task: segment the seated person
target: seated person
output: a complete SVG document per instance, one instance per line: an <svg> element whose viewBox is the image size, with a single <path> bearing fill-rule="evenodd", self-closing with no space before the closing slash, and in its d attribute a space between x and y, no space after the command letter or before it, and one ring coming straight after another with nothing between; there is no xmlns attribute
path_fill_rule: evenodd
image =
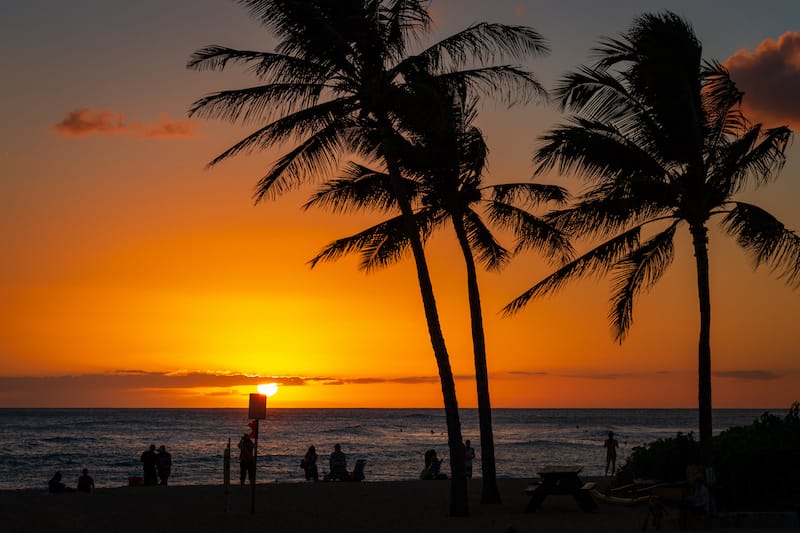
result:
<svg viewBox="0 0 800 533"><path fill-rule="evenodd" d="M78 478L77 487L78 491L88 493L90 493L95 487L93 478L88 474L88 469L84 468L82 471L82 475Z"/></svg>
<svg viewBox="0 0 800 533"><path fill-rule="evenodd" d="M425 466L422 471L420 477L421 479L425 480L446 479L447 477L445 474L441 473L441 464L443 460L438 458L435 450L431 449L425 452Z"/></svg>
<svg viewBox="0 0 800 533"><path fill-rule="evenodd" d="M345 454L341 450L341 446L337 443L334 448L334 452L331 453L329 462L330 466L330 472L325 478L326 481L335 480L350 481L350 473L347 471L346 458Z"/></svg>
<svg viewBox="0 0 800 533"><path fill-rule="evenodd" d="M62 481L62 475L60 471L56 471L52 479L48 483L48 491L51 493L70 492L74 490L65 485Z"/></svg>

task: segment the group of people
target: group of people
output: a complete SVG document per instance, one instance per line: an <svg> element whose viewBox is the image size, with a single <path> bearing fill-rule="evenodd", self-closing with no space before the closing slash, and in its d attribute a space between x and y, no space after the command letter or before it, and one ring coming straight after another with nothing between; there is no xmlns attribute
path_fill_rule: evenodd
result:
<svg viewBox="0 0 800 533"><path fill-rule="evenodd" d="M148 449L143 452L140 459L143 465L143 483L147 486L153 486L159 484L164 486L168 486L168 480L171 474L172 460L171 454L167 451L165 446L161 445L156 452L156 445L151 444Z"/></svg>
<svg viewBox="0 0 800 533"><path fill-rule="evenodd" d="M420 479L426 480L447 479L447 475L441 472L441 464L445 458L440 459L434 449L428 449L424 455L424 466L420 474ZM475 457L475 450L472 448L470 440L466 440L461 449L461 453L463 461L465 475L467 479L472 479L472 471L473 461Z"/></svg>
<svg viewBox="0 0 800 533"><path fill-rule="evenodd" d="M48 491L51 493L73 492L77 490L79 492L89 493L95 488L94 479L88 474L88 469L84 468L77 481L77 488L68 487L62 480L62 473L57 470L48 483Z"/></svg>
<svg viewBox="0 0 800 533"><path fill-rule="evenodd" d="M349 472L347 466L347 459L345 453L341 450L341 445L337 443L329 457L329 472L323 477L323 481L360 481L361 474ZM315 446L311 444L300 462L300 466L304 471L306 481L319 481L319 472L317 464L318 456Z"/></svg>

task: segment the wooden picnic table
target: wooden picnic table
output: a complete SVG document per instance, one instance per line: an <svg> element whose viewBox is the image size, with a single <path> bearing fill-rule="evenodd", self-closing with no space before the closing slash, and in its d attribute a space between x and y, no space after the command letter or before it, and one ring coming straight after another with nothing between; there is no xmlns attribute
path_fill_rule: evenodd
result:
<svg viewBox="0 0 800 533"><path fill-rule="evenodd" d="M535 512L549 495L571 495L584 512L596 511L597 505L590 492L594 487L594 483L583 483L578 475L584 467L577 465L554 465L542 467L537 473L541 479L540 483L528 487L525 492L531 498L525 510L527 512Z"/></svg>

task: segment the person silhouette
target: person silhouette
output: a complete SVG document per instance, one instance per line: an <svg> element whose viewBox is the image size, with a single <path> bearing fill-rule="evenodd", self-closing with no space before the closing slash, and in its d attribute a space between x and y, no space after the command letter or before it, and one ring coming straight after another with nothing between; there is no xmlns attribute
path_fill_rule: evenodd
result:
<svg viewBox="0 0 800 533"><path fill-rule="evenodd" d="M143 464L143 472L144 480L143 478L144 485L151 486L157 484L157 461L156 446L152 443L148 450L144 451L141 456L140 460Z"/></svg>
<svg viewBox="0 0 800 533"><path fill-rule="evenodd" d="M158 477L160 480L160 485L167 486L168 484L168 479L171 474L171 469L172 463L171 454L166 449L164 445L161 445L158 450L157 457L157 469Z"/></svg>
<svg viewBox="0 0 800 533"><path fill-rule="evenodd" d="M330 470L329 475L324 479L329 480L340 480L347 481L350 479L350 475L347 470L346 455L342 452L340 444L336 443L334 447L334 451L331 453L329 462Z"/></svg>
<svg viewBox="0 0 800 533"><path fill-rule="evenodd" d="M240 462L240 485L244 486L246 476L248 478L251 484L254 483L255 473L255 456L254 454L255 446L248 433L244 433L238 445L240 452L239 460Z"/></svg>
<svg viewBox="0 0 800 533"><path fill-rule="evenodd" d="M78 478L77 485L77 490L86 493L90 493L95 487L94 481L92 477L88 474L88 469L84 468L82 471L82 475Z"/></svg>
<svg viewBox="0 0 800 533"><path fill-rule="evenodd" d="M606 460L605 475L607 478L610 468L612 477L615 473L615 468L617 453L617 448L619 447L619 443L614 437L613 431L608 431L608 438L604 442L604 446L606 449Z"/></svg>
<svg viewBox="0 0 800 533"><path fill-rule="evenodd" d="M465 474L467 479L472 479L472 471L473 461L475 457L475 450L471 446L471 441L466 439L464 447L464 462Z"/></svg>
<svg viewBox="0 0 800 533"><path fill-rule="evenodd" d="M301 461L301 466L304 470L306 480L318 481L318 472L317 461L318 457L315 446L311 445Z"/></svg>

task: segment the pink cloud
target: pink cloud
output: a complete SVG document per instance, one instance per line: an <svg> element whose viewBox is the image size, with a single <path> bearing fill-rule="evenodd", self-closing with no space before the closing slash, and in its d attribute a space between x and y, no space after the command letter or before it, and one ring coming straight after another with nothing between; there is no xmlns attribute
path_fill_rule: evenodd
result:
<svg viewBox="0 0 800 533"><path fill-rule="evenodd" d="M523 5L521 4L516 4L514 8L514 13L516 18L519 19L523 18L525 13L525 9Z"/></svg>
<svg viewBox="0 0 800 533"><path fill-rule="evenodd" d="M52 131L59 135L67 137L83 137L91 135L127 135L139 138L196 138L196 122L191 120L172 120L167 113L162 113L160 119L150 124L135 123L126 123L123 114L107 110L96 111L89 108L82 108L67 113L61 121L51 127Z"/></svg>
<svg viewBox="0 0 800 533"><path fill-rule="evenodd" d="M740 50L724 62L737 86L744 92L743 106L749 119L754 122L760 122L769 127L787 124L792 125L796 129L800 128L800 85L800 32L786 32L776 40L768 39L761 42L754 51Z"/></svg>

